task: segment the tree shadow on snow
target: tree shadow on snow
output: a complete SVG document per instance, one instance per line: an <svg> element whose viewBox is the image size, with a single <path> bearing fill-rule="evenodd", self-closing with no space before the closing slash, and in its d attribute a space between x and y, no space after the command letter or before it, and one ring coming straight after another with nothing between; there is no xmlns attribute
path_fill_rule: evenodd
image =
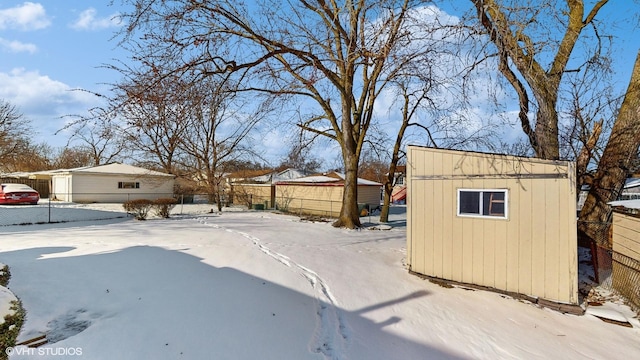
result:
<svg viewBox="0 0 640 360"><path fill-rule="evenodd" d="M452 349L437 348L392 334L386 327L408 319L393 317L377 323L364 316L375 310L426 296L428 292L419 292L354 311L346 310L334 305L330 292L320 288L309 295L256 276L227 267L219 268L203 263L202 259L182 252L158 247L138 246L111 252L84 255L69 247L38 248L0 253L0 261L11 266L12 278L10 288L23 302L27 315L19 341L45 333L49 339L48 347L79 347L88 359L136 359L140 358L171 359L179 358L192 359L310 359L327 358L398 359L417 358L440 359L463 359Z"/></svg>

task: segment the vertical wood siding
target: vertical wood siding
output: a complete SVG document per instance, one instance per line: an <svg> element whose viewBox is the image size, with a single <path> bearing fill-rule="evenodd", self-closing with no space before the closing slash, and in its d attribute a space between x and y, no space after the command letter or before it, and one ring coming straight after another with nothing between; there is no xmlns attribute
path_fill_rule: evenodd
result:
<svg viewBox="0 0 640 360"><path fill-rule="evenodd" d="M640 310L640 215L636 215L614 212L612 229L613 235L613 247L612 282L613 288L625 296L625 297L636 311Z"/></svg>
<svg viewBox="0 0 640 360"><path fill-rule="evenodd" d="M622 254L635 260L640 261L640 217L636 217L629 215L614 212L613 217L613 224L612 228L613 234L613 251Z"/></svg>
<svg viewBox="0 0 640 360"><path fill-rule="evenodd" d="M234 199L234 203L243 204L247 202L247 197L251 197L252 203L259 204L268 201L267 207L273 206L275 189L275 185L269 184L246 184L236 183L231 186Z"/></svg>
<svg viewBox="0 0 640 360"><path fill-rule="evenodd" d="M308 184L301 185L295 184L276 184L276 203L279 209L294 213L300 213L332 217L338 217L341 210L344 186ZM358 203L367 204L374 206L380 205L381 188L378 186L359 186L357 199Z"/></svg>
<svg viewBox="0 0 640 360"><path fill-rule="evenodd" d="M577 266L576 199L573 163L522 158L500 155L434 149L411 146L409 150L407 169L408 189L408 218L407 241L408 259L412 271L434 277L489 287L565 303L577 304ZM478 218L457 216L457 189L504 189L508 191L508 213L506 219L488 217Z"/></svg>

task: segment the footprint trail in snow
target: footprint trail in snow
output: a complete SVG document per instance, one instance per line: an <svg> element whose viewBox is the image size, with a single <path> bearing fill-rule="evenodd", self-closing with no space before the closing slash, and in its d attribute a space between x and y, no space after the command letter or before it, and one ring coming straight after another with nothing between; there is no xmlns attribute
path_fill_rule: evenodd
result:
<svg viewBox="0 0 640 360"><path fill-rule="evenodd" d="M292 260L287 256L271 249L264 244L260 239L248 233L231 229L215 224L208 222L206 218L196 218L195 220L204 225L232 233L238 234L249 240L262 252L273 259L286 266L307 280L316 293L316 327L309 345L310 351L317 353L321 353L326 359L340 359L342 358L350 339L349 331L346 320L343 313L339 308L338 303L325 280L320 277L316 272Z"/></svg>

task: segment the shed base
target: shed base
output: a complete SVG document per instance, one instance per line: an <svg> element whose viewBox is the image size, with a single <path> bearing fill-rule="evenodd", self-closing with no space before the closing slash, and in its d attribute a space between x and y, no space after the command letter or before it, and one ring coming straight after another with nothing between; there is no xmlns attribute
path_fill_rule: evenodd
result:
<svg viewBox="0 0 640 360"><path fill-rule="evenodd" d="M453 286L493 292L509 296L513 298L530 302L539 306L551 309L562 313L566 313L576 315L582 315L586 312L580 305L574 304L561 303L550 300L540 298L490 287L444 279L430 276L422 274L409 270L409 273L416 276L429 281L445 287L453 287Z"/></svg>

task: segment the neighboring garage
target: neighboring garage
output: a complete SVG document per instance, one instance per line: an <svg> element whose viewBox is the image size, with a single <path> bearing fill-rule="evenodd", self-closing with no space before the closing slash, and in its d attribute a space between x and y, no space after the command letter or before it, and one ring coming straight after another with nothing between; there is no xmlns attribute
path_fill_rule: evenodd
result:
<svg viewBox="0 0 640 360"><path fill-rule="evenodd" d="M172 197L175 179L176 176L120 163L113 163L107 165L50 171L52 185L51 198L55 200L82 203L117 203L141 198L153 200L160 198Z"/></svg>
<svg viewBox="0 0 640 360"><path fill-rule="evenodd" d="M324 175L310 176L276 183L276 202L277 208L288 212L333 217L338 217L341 210L344 187L344 175L334 172ZM357 188L358 195L357 200L358 204L363 208L376 207L380 205L382 184L372 181L359 178Z"/></svg>
<svg viewBox="0 0 640 360"><path fill-rule="evenodd" d="M410 271L430 277L496 289L503 292L526 295L527 298L555 303L576 305L578 301L575 168L573 163L503 155L409 146L407 164L408 201L407 206L407 259Z"/></svg>

